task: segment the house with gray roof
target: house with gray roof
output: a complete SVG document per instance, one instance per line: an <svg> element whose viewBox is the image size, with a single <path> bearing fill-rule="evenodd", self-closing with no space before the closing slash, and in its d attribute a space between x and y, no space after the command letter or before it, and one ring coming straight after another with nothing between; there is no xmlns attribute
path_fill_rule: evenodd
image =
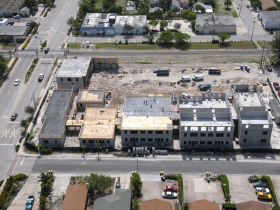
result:
<svg viewBox="0 0 280 210"><path fill-rule="evenodd" d="M107 195L103 197L101 197L95 200L93 208L93 210L130 210L131 202L131 190L129 189L116 189L116 190L115 194Z"/></svg>
<svg viewBox="0 0 280 210"><path fill-rule="evenodd" d="M271 29L280 28L280 11L261 11L259 15L260 20L263 25L264 29Z"/></svg>
<svg viewBox="0 0 280 210"><path fill-rule="evenodd" d="M205 13L201 14L197 14L195 28L196 34L212 34L223 33L236 34L236 24L233 17L231 13L216 13L210 14Z"/></svg>

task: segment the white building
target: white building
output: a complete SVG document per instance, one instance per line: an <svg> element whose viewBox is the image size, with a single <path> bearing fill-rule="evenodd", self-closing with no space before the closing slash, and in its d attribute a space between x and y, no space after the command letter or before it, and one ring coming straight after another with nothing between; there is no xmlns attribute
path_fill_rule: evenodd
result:
<svg viewBox="0 0 280 210"><path fill-rule="evenodd" d="M7 26L9 23L8 19L0 18L0 26Z"/></svg>
<svg viewBox="0 0 280 210"><path fill-rule="evenodd" d="M30 9L27 7L25 7L20 10L20 15L23 17L28 17L30 14Z"/></svg>
<svg viewBox="0 0 280 210"><path fill-rule="evenodd" d="M277 28L279 28L280 26L280 11L261 11L259 15L259 19L260 19L263 25L264 29Z"/></svg>
<svg viewBox="0 0 280 210"><path fill-rule="evenodd" d="M142 34L146 31L143 30L143 26L146 26L147 22L147 18L145 15L131 16L118 16L117 14L113 13L87 13L84 20L80 30L81 31L83 35L108 35L123 34L123 27L126 23L134 27L132 31L128 32L129 35L131 33L136 34Z"/></svg>
<svg viewBox="0 0 280 210"><path fill-rule="evenodd" d="M196 4L197 5L200 5L205 8L205 13L213 13L213 9L211 5L206 5L200 2L197 2L197 3L193 5L194 12L198 13L202 13L202 11L198 10L195 9Z"/></svg>

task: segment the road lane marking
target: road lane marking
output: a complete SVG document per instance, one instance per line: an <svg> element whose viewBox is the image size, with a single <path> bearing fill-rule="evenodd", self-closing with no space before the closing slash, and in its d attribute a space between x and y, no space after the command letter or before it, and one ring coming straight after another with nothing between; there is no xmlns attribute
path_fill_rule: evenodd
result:
<svg viewBox="0 0 280 210"><path fill-rule="evenodd" d="M7 122L10 123L21 123L19 122Z"/></svg>
<svg viewBox="0 0 280 210"><path fill-rule="evenodd" d="M0 146L13 146L13 144L0 144Z"/></svg>
<svg viewBox="0 0 280 210"><path fill-rule="evenodd" d="M25 158L24 156L20 165L22 165L25 159Z"/></svg>

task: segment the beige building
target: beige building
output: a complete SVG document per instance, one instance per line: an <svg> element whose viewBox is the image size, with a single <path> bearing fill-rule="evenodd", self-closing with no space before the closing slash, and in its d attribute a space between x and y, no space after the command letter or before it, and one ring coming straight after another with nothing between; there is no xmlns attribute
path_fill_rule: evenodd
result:
<svg viewBox="0 0 280 210"><path fill-rule="evenodd" d="M205 13L203 14L197 14L195 29L196 30L196 34L212 34L223 33L236 34L236 24L233 17L231 13L221 13L209 14Z"/></svg>
<svg viewBox="0 0 280 210"><path fill-rule="evenodd" d="M76 106L78 111L85 111L85 110L88 105L92 107L103 107L104 105L104 98L105 100L104 94L104 90L98 90L86 89L82 88L84 89L80 89L78 95L77 104Z"/></svg>

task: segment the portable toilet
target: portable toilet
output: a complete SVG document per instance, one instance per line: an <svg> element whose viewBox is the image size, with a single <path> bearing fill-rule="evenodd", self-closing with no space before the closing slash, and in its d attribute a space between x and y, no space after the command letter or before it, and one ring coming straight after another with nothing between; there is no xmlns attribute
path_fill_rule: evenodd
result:
<svg viewBox="0 0 280 210"><path fill-rule="evenodd" d="M240 70L244 71L243 70L243 65L241 63L240 68Z"/></svg>
<svg viewBox="0 0 280 210"><path fill-rule="evenodd" d="M250 73L250 67L248 65L247 70L247 72Z"/></svg>

